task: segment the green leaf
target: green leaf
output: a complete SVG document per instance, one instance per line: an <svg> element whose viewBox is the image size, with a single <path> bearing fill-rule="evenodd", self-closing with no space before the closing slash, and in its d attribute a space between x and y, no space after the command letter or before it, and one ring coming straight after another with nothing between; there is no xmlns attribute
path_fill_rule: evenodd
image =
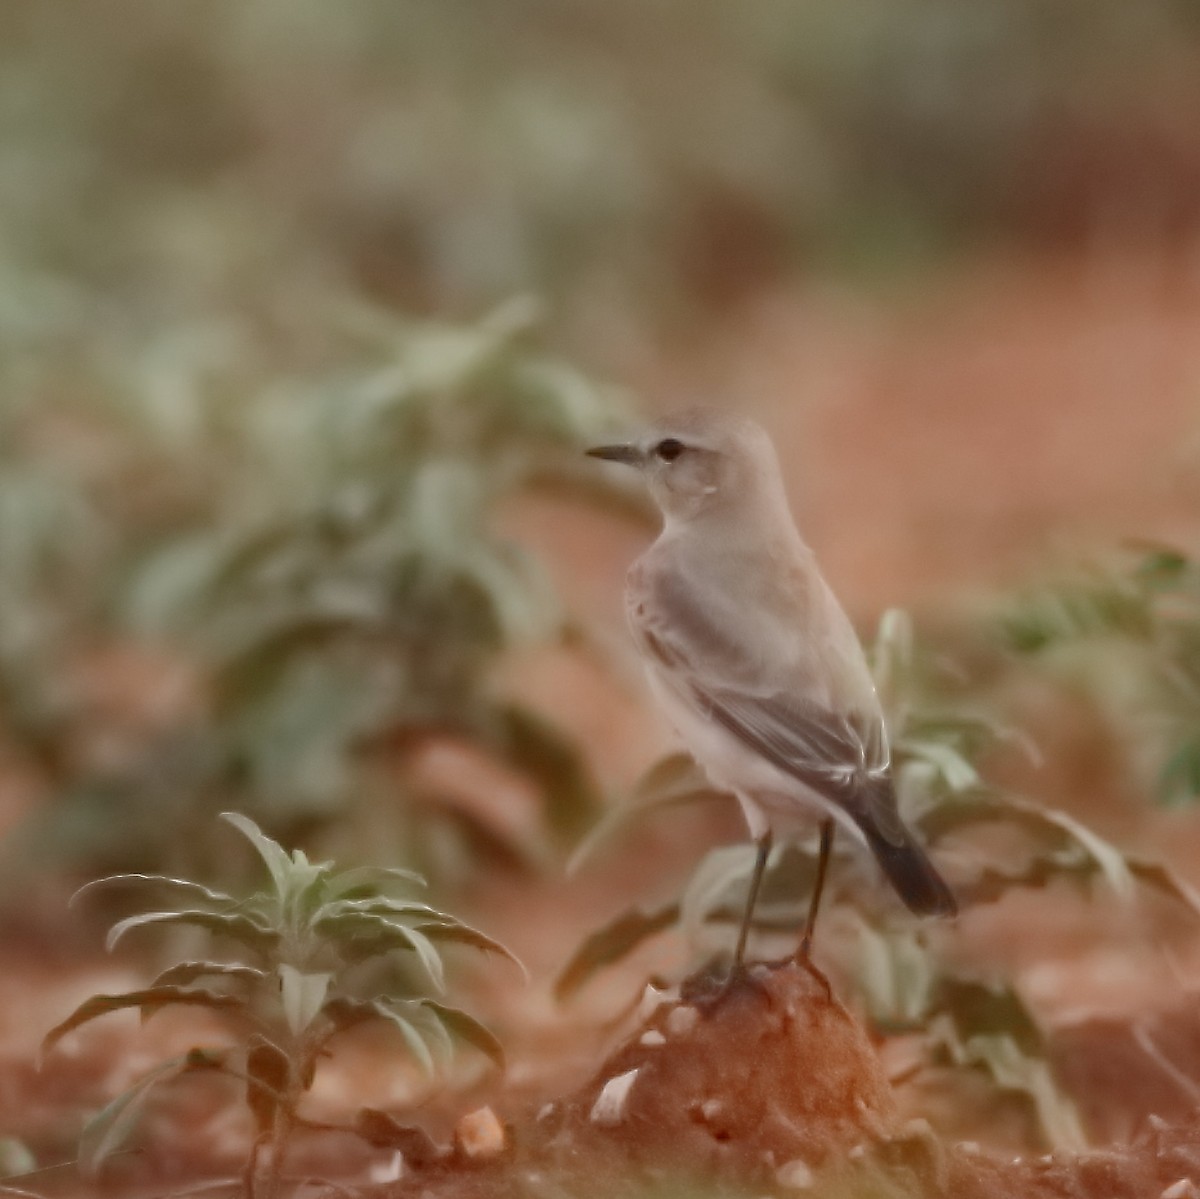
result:
<svg viewBox="0 0 1200 1199"><path fill-rule="evenodd" d="M390 1023L399 1030L410 1052L427 1076L432 1077L436 1074L435 1062L423 1035L415 1025L394 1008L382 1001L377 1001L371 1005L375 1008L379 1018Z"/></svg>
<svg viewBox="0 0 1200 1199"><path fill-rule="evenodd" d="M176 964L162 971L151 983L151 987L172 986L187 986L202 978L212 977L254 985L265 981L268 977L267 971L239 963L224 963L208 961L189 961Z"/></svg>
<svg viewBox="0 0 1200 1199"><path fill-rule="evenodd" d="M708 852L693 872L685 888L680 905L680 926L689 941L695 943L713 911L729 903L734 903L744 895L752 875L757 850L752 844L727 845ZM737 899L730 893L738 891Z"/></svg>
<svg viewBox="0 0 1200 1199"><path fill-rule="evenodd" d="M78 1166L85 1179L94 1180L104 1162L128 1137L136 1125L151 1091L157 1086L172 1080L194 1068L189 1054L161 1064L112 1101L88 1121L81 1135L78 1148Z"/></svg>
<svg viewBox="0 0 1200 1199"><path fill-rule="evenodd" d="M424 888L427 884L423 876L413 871L397 868L366 866L340 871L328 880L326 893L329 899L371 898L370 893L355 897L354 892L362 890L371 892L382 891L393 884L401 884Z"/></svg>
<svg viewBox="0 0 1200 1199"><path fill-rule="evenodd" d="M961 793L973 790L982 785L982 780L973 766L957 749L947 743L924 739L905 739L896 747L901 753L924 761L930 764L952 792Z"/></svg>
<svg viewBox="0 0 1200 1199"><path fill-rule="evenodd" d="M714 792L707 776L691 754L684 752L676 752L660 758L647 769L634 785L633 798L637 804L650 806L691 800L701 794L723 795L719 792Z"/></svg>
<svg viewBox="0 0 1200 1199"><path fill-rule="evenodd" d="M944 804L922 817L921 825L931 839L936 840L951 830L965 827L973 823L998 822L1022 826L1044 840L1049 835L1051 849L1057 851L1073 845L1089 859L1115 892L1124 900L1131 900L1135 890L1134 875L1126 858L1120 851L1070 815L1012 795L987 794L958 804ZM1058 859L1064 873L1078 873L1078 869L1065 859Z"/></svg>
<svg viewBox="0 0 1200 1199"><path fill-rule="evenodd" d="M1024 1095L1032 1105L1040 1128L1050 1148L1076 1152L1087 1150L1087 1139L1075 1105L1058 1086L1049 1063L1042 1057L1025 1051L1014 1037L1001 1033L971 1036L962 1041L955 1034L942 1031L939 1040L955 1065L983 1068L1001 1089Z"/></svg>
<svg viewBox="0 0 1200 1199"><path fill-rule="evenodd" d="M551 830L561 837L574 837L590 824L603 807L602 800L582 755L573 742L545 719L525 708L515 705L505 705L497 711L500 728L499 746L502 756L515 768L536 783L543 797L545 818Z"/></svg>
<svg viewBox="0 0 1200 1199"><path fill-rule="evenodd" d="M937 972L935 960L926 946L918 930L880 929L860 920L859 935L859 957L857 975L869 1013L876 1024L886 1029L901 1029L914 1027L924 1018L929 1008Z"/></svg>
<svg viewBox="0 0 1200 1199"><path fill-rule="evenodd" d="M398 1010L403 1009L411 1023L415 1026L425 1039L427 1045L431 1046L437 1060L443 1069L448 1069L454 1061L456 1048L453 1037L437 1016L435 1012L414 999L398 999L391 997L385 997L384 1002Z"/></svg>
<svg viewBox="0 0 1200 1199"><path fill-rule="evenodd" d="M340 1032L369 1021L380 1020L391 1024L400 1032L409 1050L423 1071L431 1078L436 1072L435 1063L423 1033L398 1009L410 1005L411 1001L400 1001L389 999L360 1000L340 996L326 1003L322 1012Z"/></svg>
<svg viewBox="0 0 1200 1199"><path fill-rule="evenodd" d="M438 993L444 993L446 989L444 971L440 955L434 945L424 933L414 928L405 930L412 947Z"/></svg>
<svg viewBox="0 0 1200 1199"><path fill-rule="evenodd" d="M323 904L314 915L314 920L328 920L335 921L344 916L363 915L376 916L402 923L410 921L414 924L435 919L453 921L452 917L445 916L429 904L394 899L387 896L373 895L360 898L339 898Z"/></svg>
<svg viewBox="0 0 1200 1199"><path fill-rule="evenodd" d="M333 974L329 972L303 972L286 963L281 963L277 968L280 984L280 995L286 1023L293 1036L300 1036L317 1016L324 1005Z"/></svg>
<svg viewBox="0 0 1200 1199"><path fill-rule="evenodd" d="M86 895L99 888L126 886L141 888L161 889L189 900L202 900L219 907L237 906L237 900L232 896L189 880L155 874L125 873L97 879L83 885L70 898L68 906L72 906Z"/></svg>
<svg viewBox="0 0 1200 1199"><path fill-rule="evenodd" d="M177 1004L201 1006L217 1009L246 1009L245 1001L238 997L216 992L172 986L160 986L121 994L103 994L91 996L82 1003L65 1019L51 1029L43 1039L40 1051L43 1056L67 1034L85 1023L114 1011L131 1008L139 1008L144 1018L163 1007Z"/></svg>
<svg viewBox="0 0 1200 1199"><path fill-rule="evenodd" d="M641 819L670 807L716 799L728 799L727 795L713 789L692 757L684 752L666 756L652 765L635 786L631 800L610 809L574 851L567 865L568 874L574 874L602 848L615 839L618 834Z"/></svg>
<svg viewBox="0 0 1200 1199"><path fill-rule="evenodd" d="M1136 567L1136 577L1147 585L1158 588L1173 588L1179 586L1196 567L1186 554L1173 547L1142 542L1138 547L1145 554Z"/></svg>
<svg viewBox="0 0 1200 1199"><path fill-rule="evenodd" d="M1095 873L1094 863L1089 859L1074 855L1066 857L1060 853L1036 855L1018 867L985 866L970 880L959 879L956 883L955 894L961 908L997 902L1016 889L1044 887L1054 880L1072 877L1090 879Z"/></svg>
<svg viewBox="0 0 1200 1199"><path fill-rule="evenodd" d="M136 635L171 636L195 624L200 617L202 603L228 553L222 534L207 531L195 536L181 535L161 546L153 548L145 558L134 566L123 596L123 624Z"/></svg>
<svg viewBox="0 0 1200 1199"><path fill-rule="evenodd" d="M567 963L556 981L554 991L560 1003L575 993L600 969L622 959L647 940L677 923L680 916L679 903L672 903L650 911L638 908L628 910L587 938Z"/></svg>
<svg viewBox="0 0 1200 1199"><path fill-rule="evenodd" d="M1127 868L1138 882L1169 897L1189 907L1194 914L1200 917L1200 893L1177 875L1168 867L1159 862L1146 860L1128 855L1125 860Z"/></svg>
<svg viewBox="0 0 1200 1199"><path fill-rule="evenodd" d="M955 1066L983 1069L1000 1088L1023 1096L1032 1104L1037 1121L1051 1147L1080 1151L1087 1145L1075 1107L1057 1085L1046 1057L1044 1034L1022 999L1012 988L947 973L942 975L932 1000L929 1027L932 1047L941 1050Z"/></svg>
<svg viewBox="0 0 1200 1199"><path fill-rule="evenodd" d="M348 959L359 960L396 950L411 950L416 954L435 988L442 993L445 989L444 970L436 949L425 934L396 920L365 912L348 912L337 916L319 919L315 925L315 930L337 944L339 949Z"/></svg>
<svg viewBox="0 0 1200 1199"><path fill-rule="evenodd" d="M129 931L154 924L187 924L199 926L216 935L228 937L258 951L268 952L278 943L279 933L245 914L237 912L216 913L204 910L169 910L142 913L123 919L112 926L106 940L106 947L110 952Z"/></svg>
<svg viewBox="0 0 1200 1199"><path fill-rule="evenodd" d="M1035 654L1055 646L1101 636L1145 637L1152 629L1152 614L1148 595L1137 579L1117 572L1094 568L1077 577L1022 597L1001 622L1001 628L1013 650Z"/></svg>
<svg viewBox="0 0 1200 1199"><path fill-rule="evenodd" d="M1003 1035L1012 1038L1025 1054L1039 1054L1044 1046L1044 1038L1040 1027L1022 998L1010 985L989 982L950 971L943 971L931 1000L930 1010L950 1019L959 1041L978 1036Z"/></svg>
<svg viewBox="0 0 1200 1199"><path fill-rule="evenodd" d="M1039 814L1051 823L1062 829L1077 843L1083 847L1097 865L1114 892L1124 900L1132 900L1135 889L1135 881L1124 856L1120 851L1073 817L1060 810L1042 809Z"/></svg>
<svg viewBox="0 0 1200 1199"><path fill-rule="evenodd" d="M1200 795L1200 739L1189 738L1171 755L1161 771L1158 790L1160 802L1169 807L1191 806Z"/></svg>
<svg viewBox="0 0 1200 1199"><path fill-rule="evenodd" d="M499 955L511 962L520 970L526 982L529 982L529 972L517 956L505 946L477 929L458 921L451 923L420 924L416 928L434 942L445 942L465 945L485 952Z"/></svg>
<svg viewBox="0 0 1200 1199"><path fill-rule="evenodd" d="M292 862L289 856L278 843L264 834L255 822L248 817L236 812L222 812L221 818L237 828L252 844L264 862L269 872L278 895L282 897L287 895L289 890L289 882L292 876Z"/></svg>
<svg viewBox="0 0 1200 1199"><path fill-rule="evenodd" d="M492 1032L477 1020L462 1010L444 1005L428 998L422 998L414 1002L433 1012L444 1027L455 1037L480 1051L492 1060L502 1071L505 1067L505 1058L502 1045Z"/></svg>

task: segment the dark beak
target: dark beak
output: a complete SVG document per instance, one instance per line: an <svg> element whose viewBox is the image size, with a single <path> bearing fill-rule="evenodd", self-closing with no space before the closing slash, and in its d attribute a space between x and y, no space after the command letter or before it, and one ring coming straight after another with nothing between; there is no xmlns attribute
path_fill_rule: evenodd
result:
<svg viewBox="0 0 1200 1199"><path fill-rule="evenodd" d="M586 455L605 460L634 466L640 464L642 457L641 451L634 444L616 444L596 447L587 450Z"/></svg>

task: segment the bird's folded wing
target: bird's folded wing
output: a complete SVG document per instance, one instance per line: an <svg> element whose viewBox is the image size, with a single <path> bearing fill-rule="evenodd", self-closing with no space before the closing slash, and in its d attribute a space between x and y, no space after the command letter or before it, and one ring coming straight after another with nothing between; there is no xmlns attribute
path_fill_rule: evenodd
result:
<svg viewBox="0 0 1200 1199"><path fill-rule="evenodd" d="M851 789L855 777L867 774L867 741L846 716L823 710L785 694L753 695L726 688L714 690L694 683L691 688L696 706L707 713L710 718L784 772L827 794Z"/></svg>
<svg viewBox="0 0 1200 1199"><path fill-rule="evenodd" d="M825 700L828 690L816 675L794 667L769 680L750 680L755 671L737 669L750 655L738 656L733 620L717 631L694 603L681 612L677 601L672 621L644 616L634 630L661 681L690 706L791 777L851 812L869 811L884 828L902 836L890 779L887 739L881 713L834 709Z"/></svg>
<svg viewBox="0 0 1200 1199"><path fill-rule="evenodd" d="M695 701L714 721L789 776L845 809L858 823L866 819L883 839L897 845L906 843L906 833L898 812L882 729L863 729L859 719L822 710L783 694L757 696L724 689L709 692L698 687L693 690Z"/></svg>

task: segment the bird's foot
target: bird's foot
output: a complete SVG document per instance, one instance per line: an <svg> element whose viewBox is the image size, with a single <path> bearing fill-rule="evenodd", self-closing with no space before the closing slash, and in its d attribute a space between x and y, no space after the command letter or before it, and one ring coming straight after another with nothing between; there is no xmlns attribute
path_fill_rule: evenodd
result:
<svg viewBox="0 0 1200 1199"><path fill-rule="evenodd" d="M709 972L689 980L681 989L681 999L707 1014L713 1012L736 992L748 990L756 992L764 998L769 1006L774 1003L769 987L754 966L749 966L744 962L738 961L733 963L723 977L719 979Z"/></svg>
<svg viewBox="0 0 1200 1199"><path fill-rule="evenodd" d="M832 1003L834 999L831 983L826 975L813 961L811 955L811 943L810 938L806 936L802 941L793 959L794 963L806 971L818 984L824 992L827 1000Z"/></svg>

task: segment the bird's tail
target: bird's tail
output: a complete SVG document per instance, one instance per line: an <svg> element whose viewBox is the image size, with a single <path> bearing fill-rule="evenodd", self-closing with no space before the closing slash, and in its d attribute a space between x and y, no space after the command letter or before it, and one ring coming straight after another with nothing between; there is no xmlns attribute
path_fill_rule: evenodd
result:
<svg viewBox="0 0 1200 1199"><path fill-rule="evenodd" d="M959 909L950 889L911 832L896 817L886 822L886 832L871 812L855 813L856 821L887 879L908 908L916 914L926 916L954 916Z"/></svg>

